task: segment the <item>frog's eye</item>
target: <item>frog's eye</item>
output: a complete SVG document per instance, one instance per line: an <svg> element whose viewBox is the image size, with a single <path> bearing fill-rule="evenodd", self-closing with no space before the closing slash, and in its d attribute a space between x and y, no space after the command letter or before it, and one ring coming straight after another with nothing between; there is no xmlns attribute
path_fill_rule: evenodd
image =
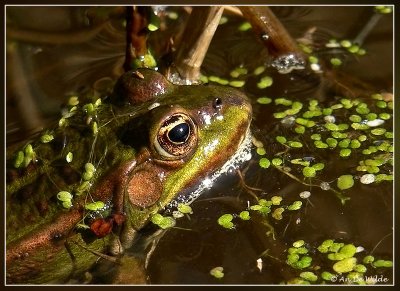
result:
<svg viewBox="0 0 400 291"><path fill-rule="evenodd" d="M184 157L193 151L197 143L197 132L196 127L191 117L183 113L174 113L164 121L159 129L155 139L155 147L158 153L165 159L171 160L172 159L179 159Z"/></svg>

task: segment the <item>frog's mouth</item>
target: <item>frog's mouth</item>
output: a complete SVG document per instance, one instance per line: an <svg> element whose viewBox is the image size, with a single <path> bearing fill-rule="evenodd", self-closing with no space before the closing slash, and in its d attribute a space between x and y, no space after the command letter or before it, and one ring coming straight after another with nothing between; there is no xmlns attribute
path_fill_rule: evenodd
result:
<svg viewBox="0 0 400 291"><path fill-rule="evenodd" d="M237 150L224 164L221 168L210 175L204 178L200 184L183 191L178 194L165 208L165 213L169 214L177 208L178 204L190 204L200 196L206 189L210 189L214 184L216 180L224 174L233 173L237 169L245 162L249 161L252 156L252 135L250 129L248 129L242 141Z"/></svg>

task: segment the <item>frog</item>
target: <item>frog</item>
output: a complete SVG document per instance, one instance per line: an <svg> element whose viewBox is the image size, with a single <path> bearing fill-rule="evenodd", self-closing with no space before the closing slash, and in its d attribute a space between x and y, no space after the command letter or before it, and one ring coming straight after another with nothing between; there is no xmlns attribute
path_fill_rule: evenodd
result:
<svg viewBox="0 0 400 291"><path fill-rule="evenodd" d="M251 134L252 106L247 96L236 88L213 85L177 85L172 83L157 70L140 68L126 72L115 82L113 91L105 96L88 95L70 98L61 118L54 124L12 151L7 151L6 216L6 284L27 284L66 283L90 270L101 257L118 264L124 255L135 243L137 235L151 220L152 216L174 206L202 183L227 166L241 149L251 147Z"/></svg>

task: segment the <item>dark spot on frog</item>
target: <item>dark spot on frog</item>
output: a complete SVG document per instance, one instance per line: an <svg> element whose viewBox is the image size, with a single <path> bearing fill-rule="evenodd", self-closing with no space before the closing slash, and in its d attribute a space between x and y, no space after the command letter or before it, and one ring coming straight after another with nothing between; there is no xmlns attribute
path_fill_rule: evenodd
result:
<svg viewBox="0 0 400 291"><path fill-rule="evenodd" d="M141 116L141 118L134 119L123 125L119 129L117 133L121 142L124 144L129 146L135 149L139 149L142 147L147 145L149 141L148 140L149 125L148 125L146 116Z"/></svg>
<svg viewBox="0 0 400 291"><path fill-rule="evenodd" d="M217 110L218 112L221 109L222 105L222 99L217 97L213 100L213 108Z"/></svg>
<svg viewBox="0 0 400 291"><path fill-rule="evenodd" d="M48 202L46 201L40 200L42 201L37 201L35 204L35 205L38 210L40 215L43 216L46 214L49 208Z"/></svg>
<svg viewBox="0 0 400 291"><path fill-rule="evenodd" d="M9 184L16 180L17 178L18 180L19 175L17 170L15 169L11 169L7 168L6 175L6 183Z"/></svg>
<svg viewBox="0 0 400 291"><path fill-rule="evenodd" d="M16 202L18 202L22 203L27 200L30 199L33 194L35 189L35 185L34 184L30 184L24 187L13 195L12 198L15 199Z"/></svg>
<svg viewBox="0 0 400 291"><path fill-rule="evenodd" d="M79 182L81 177L80 173L70 165L68 164L64 164L67 162L64 160L59 160L52 165L56 166L57 167L53 170L61 174L60 175L64 180L66 184L73 184Z"/></svg>

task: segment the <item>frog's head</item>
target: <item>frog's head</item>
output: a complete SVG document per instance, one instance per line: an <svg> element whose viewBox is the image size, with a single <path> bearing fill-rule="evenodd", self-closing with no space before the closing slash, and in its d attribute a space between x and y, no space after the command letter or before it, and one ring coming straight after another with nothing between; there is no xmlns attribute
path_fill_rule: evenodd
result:
<svg viewBox="0 0 400 291"><path fill-rule="evenodd" d="M149 110L143 115L130 121L128 126L125 125L121 137L123 141L138 149L137 164L130 173L124 189L124 208L135 229L140 228L149 215L158 211L163 208L179 194L201 182L223 166L236 152L245 139L249 134L249 128L252 116L252 108L246 96L241 92L233 88L228 87L205 85L192 86L171 84L160 74L154 71L146 70L141 70L136 72L129 72L122 76L120 80L127 87L118 90L119 94L126 92L129 102L138 105L138 100L145 101L146 106ZM147 78L151 81L155 80L158 90L148 90Z"/></svg>

